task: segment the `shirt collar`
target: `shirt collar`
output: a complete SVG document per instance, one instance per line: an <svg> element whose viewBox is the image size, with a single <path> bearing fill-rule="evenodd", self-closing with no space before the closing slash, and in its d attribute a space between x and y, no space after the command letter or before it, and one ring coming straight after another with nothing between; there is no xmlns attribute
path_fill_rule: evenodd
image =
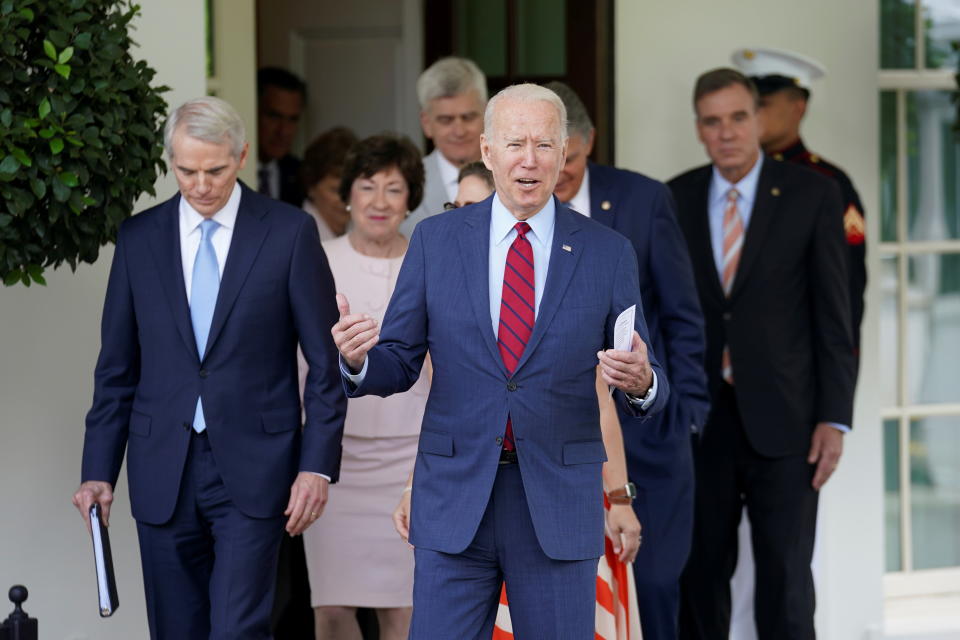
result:
<svg viewBox="0 0 960 640"><path fill-rule="evenodd" d="M459 169L447 159L439 149L437 151L438 164L442 181L445 187L449 187L451 184L455 185L458 183Z"/></svg>
<svg viewBox="0 0 960 640"><path fill-rule="evenodd" d="M754 165L742 179L735 184L728 181L722 176L715 165L712 169L712 177L710 189L710 203L715 204L721 203L726 199L728 191L732 188L736 188L740 198L752 203L755 197L760 171L765 158L761 151Z"/></svg>
<svg viewBox="0 0 960 640"><path fill-rule="evenodd" d="M580 187L577 193L568 203L569 206L581 214L591 217L591 207L589 185L589 169L586 167Z"/></svg>
<svg viewBox="0 0 960 640"><path fill-rule="evenodd" d="M214 214L213 219L226 228L232 229L235 225L241 198L241 189L237 181L234 186L229 199L224 207ZM179 206L181 232L186 235L193 232L203 221L204 217L191 206L185 197L181 196Z"/></svg>
<svg viewBox="0 0 960 640"><path fill-rule="evenodd" d="M556 218L555 198L551 197L542 209L526 220L531 229L533 238L542 246L546 246L552 236ZM491 228L494 244L499 244L507 237L518 221L500 200L499 195L495 192L491 206ZM527 237L532 237L528 232Z"/></svg>

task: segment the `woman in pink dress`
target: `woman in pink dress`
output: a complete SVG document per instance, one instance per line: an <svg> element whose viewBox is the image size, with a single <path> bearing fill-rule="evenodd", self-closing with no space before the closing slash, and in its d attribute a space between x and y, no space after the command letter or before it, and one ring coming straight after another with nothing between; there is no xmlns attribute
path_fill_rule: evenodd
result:
<svg viewBox="0 0 960 640"><path fill-rule="evenodd" d="M344 436L340 481L330 487L329 499L322 517L303 535L318 639L361 640L355 609L363 607L376 609L382 640L401 640L407 637L412 605L413 555L411 549L395 535L390 516L414 464L421 421L429 387L429 377L426 372L409 391L386 398L370 397L349 399ZM382 322L407 248L407 239L397 230L409 211L416 208L422 198L424 175L419 152L407 138L380 134L366 139L352 147L346 158L340 192L352 219L349 233L323 243L337 287L350 300L353 313L364 313Z"/></svg>

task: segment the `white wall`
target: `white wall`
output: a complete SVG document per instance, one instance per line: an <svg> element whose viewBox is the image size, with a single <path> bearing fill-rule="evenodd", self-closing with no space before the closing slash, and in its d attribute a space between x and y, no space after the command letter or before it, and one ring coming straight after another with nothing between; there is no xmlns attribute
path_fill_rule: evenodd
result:
<svg viewBox="0 0 960 640"><path fill-rule="evenodd" d="M878 238L877 179L878 168L877 69L878 14L876 2L837 2L833 0L739 0L735 2L709 2L702 0L675 0L671 3L618 0L616 7L616 147L618 164L664 180L707 160L695 136L691 103L692 86L699 73L718 66L729 66L731 50L741 47L779 47L799 51L820 60L828 69L828 76L816 84L804 128L804 137L812 149L846 169L857 186L868 213L868 243ZM820 638L827 640L858 640L882 621L883 520L882 489L882 438L876 392L878 335L876 317L878 302L872 285L868 295L854 432L846 438L844 459L821 497L821 527L817 625ZM870 253L870 273L878 273L876 256Z"/></svg>
<svg viewBox="0 0 960 640"><path fill-rule="evenodd" d="M135 528L130 515L125 475L119 484L111 531L121 605L112 619L99 619L90 539L69 500L79 481L83 420L92 395L92 373L99 346L99 318L113 246L105 248L97 264L80 266L75 274L67 267L47 273L48 287L0 288L0 504L5 512L0 517L0 607L0 621L9 614L5 595L10 584L23 583L31 592L24 609L39 620L41 637L49 640L60 639L134 640L148 637ZM134 40L141 44L133 56L147 60L158 72L154 82L172 87L164 97L171 106L205 93L203 3L192 0L141 0L142 16L135 21ZM165 200L177 189L171 174L157 183L158 195ZM151 203L139 202L138 211Z"/></svg>

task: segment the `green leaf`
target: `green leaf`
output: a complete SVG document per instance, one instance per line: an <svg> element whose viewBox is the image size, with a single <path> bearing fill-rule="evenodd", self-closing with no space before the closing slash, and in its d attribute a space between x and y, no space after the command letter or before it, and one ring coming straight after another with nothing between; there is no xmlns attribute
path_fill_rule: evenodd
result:
<svg viewBox="0 0 960 640"><path fill-rule="evenodd" d="M63 64L67 63L72 57L74 52L74 49L71 45L61 51L57 59L57 63Z"/></svg>
<svg viewBox="0 0 960 640"><path fill-rule="evenodd" d="M74 187L78 186L79 182L78 178L76 174L72 172L63 172L59 174L60 181L64 184L69 187ZM61 142L61 150L62 148L62 140Z"/></svg>
<svg viewBox="0 0 960 640"><path fill-rule="evenodd" d="M79 139L73 136L67 136L66 141L73 145L77 147L83 147L84 143Z"/></svg>
<svg viewBox="0 0 960 640"><path fill-rule="evenodd" d="M71 71L71 67L69 65L61 64L55 64L54 67L55 71L65 79L69 79Z"/></svg>
<svg viewBox="0 0 960 640"><path fill-rule="evenodd" d="M38 108L38 114L41 119L45 118L50 112L51 108L49 99L45 97L41 102Z"/></svg>
<svg viewBox="0 0 960 640"><path fill-rule="evenodd" d="M50 40L44 39L43 44L44 51L48 57L52 60L57 61L57 53L55 48L53 44Z"/></svg>
<svg viewBox="0 0 960 640"><path fill-rule="evenodd" d="M32 10L28 8L24 8L19 11L20 15L28 21L31 22L33 21L35 16Z"/></svg>
<svg viewBox="0 0 960 640"><path fill-rule="evenodd" d="M58 137L50 140L49 145L51 152L55 155L61 153L64 147L64 140Z"/></svg>
<svg viewBox="0 0 960 640"><path fill-rule="evenodd" d="M88 31L84 33L80 33L74 40L74 44L77 48L86 50L90 47L91 41L91 35Z"/></svg>
<svg viewBox="0 0 960 640"><path fill-rule="evenodd" d="M9 127L12 123L12 112L9 108L3 110L0 114L0 123L5 127Z"/></svg>
<svg viewBox="0 0 960 640"><path fill-rule="evenodd" d="M50 184L53 190L54 199L58 202L67 202L70 196L71 191L69 187L62 182L62 180L53 180Z"/></svg>
<svg viewBox="0 0 960 640"><path fill-rule="evenodd" d="M44 128L38 132L41 138L48 139L52 138L56 134L52 128Z"/></svg>
<svg viewBox="0 0 960 640"><path fill-rule="evenodd" d="M17 172L21 164L15 156L11 155L7 155L0 164L0 174L13 174Z"/></svg>
<svg viewBox="0 0 960 640"><path fill-rule="evenodd" d="M6 227L13 221L13 217L7 214L0 214L0 228Z"/></svg>
<svg viewBox="0 0 960 640"><path fill-rule="evenodd" d="M21 148L14 147L11 152L21 164L28 167L32 166L32 161Z"/></svg>
<svg viewBox="0 0 960 640"><path fill-rule="evenodd" d="M11 286L21 281L21 273L19 270L15 270L9 272L4 279L4 286Z"/></svg>
<svg viewBox="0 0 960 640"><path fill-rule="evenodd" d="M46 182L37 178L30 178L30 185L33 192L37 199L42 199L46 195L47 187Z"/></svg>

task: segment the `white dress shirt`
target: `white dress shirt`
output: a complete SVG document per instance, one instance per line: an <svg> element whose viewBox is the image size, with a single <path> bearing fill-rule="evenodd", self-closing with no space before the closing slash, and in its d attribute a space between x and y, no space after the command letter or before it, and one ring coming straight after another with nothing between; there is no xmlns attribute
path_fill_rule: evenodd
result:
<svg viewBox="0 0 960 640"><path fill-rule="evenodd" d="M591 217L591 204L589 185L589 168L585 169L583 180L577 193L566 205L587 217Z"/></svg>
<svg viewBox="0 0 960 640"><path fill-rule="evenodd" d="M442 152L437 152L437 158L441 179L447 195L448 202L453 202L456 198L458 187L459 169L447 159Z"/></svg>
<svg viewBox="0 0 960 640"><path fill-rule="evenodd" d="M188 304L191 299L192 276L194 264L202 236L200 225L205 218L191 206L185 197L181 195L179 206L179 222L181 255L184 279ZM213 219L221 225L212 236L211 240L216 256L221 280L231 241L241 198L241 190L239 184L235 184L230 196L223 208L214 214Z"/></svg>

